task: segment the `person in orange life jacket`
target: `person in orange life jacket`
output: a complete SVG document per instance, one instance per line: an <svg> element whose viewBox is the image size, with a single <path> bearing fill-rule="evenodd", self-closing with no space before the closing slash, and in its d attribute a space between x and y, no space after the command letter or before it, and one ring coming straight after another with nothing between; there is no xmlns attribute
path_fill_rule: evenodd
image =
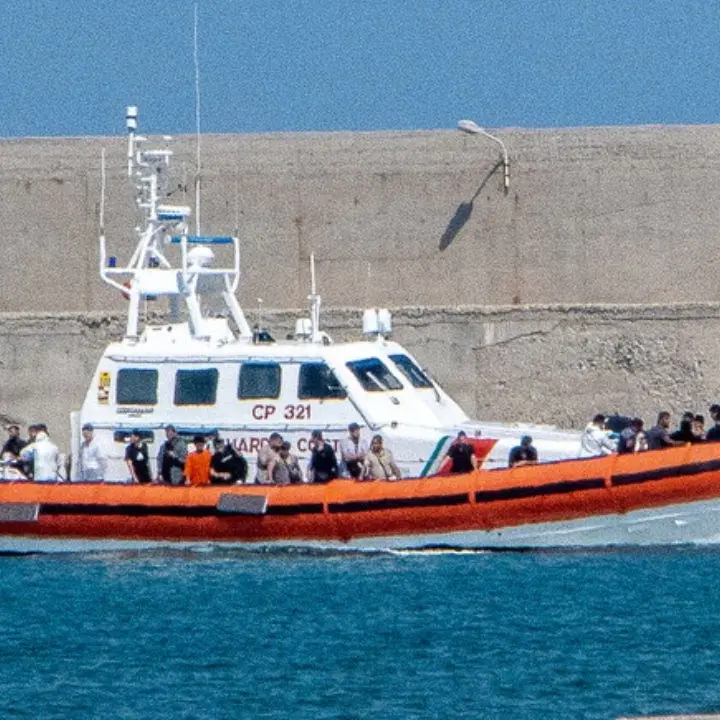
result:
<svg viewBox="0 0 720 720"><path fill-rule="evenodd" d="M338 477L338 465L335 453L331 445L325 441L321 430L313 430L311 434L311 444L312 448L311 455L308 467L308 474L311 482L318 483L326 483Z"/></svg>
<svg viewBox="0 0 720 720"><path fill-rule="evenodd" d="M341 456L345 470L350 477L356 479L360 478L362 473L362 466L369 447L366 440L361 439L360 434L360 426L354 422L349 424L348 429L349 435L341 444Z"/></svg>
<svg viewBox="0 0 720 720"><path fill-rule="evenodd" d="M142 442L140 430L134 429L131 433L131 440L125 451L125 460L131 475L132 482L142 484L149 484L152 480L148 462L148 448L146 443Z"/></svg>
<svg viewBox="0 0 720 720"><path fill-rule="evenodd" d="M198 435L192 440L196 451L188 453L185 463L184 474L188 484L192 486L198 486L209 485L211 480L210 475L210 467L212 455L206 447L206 442L204 436Z"/></svg>
<svg viewBox="0 0 720 720"><path fill-rule="evenodd" d="M472 444L468 442L467 434L461 430L447 451L446 458L450 458L452 463L450 473L466 473L471 471L477 469L478 465Z"/></svg>

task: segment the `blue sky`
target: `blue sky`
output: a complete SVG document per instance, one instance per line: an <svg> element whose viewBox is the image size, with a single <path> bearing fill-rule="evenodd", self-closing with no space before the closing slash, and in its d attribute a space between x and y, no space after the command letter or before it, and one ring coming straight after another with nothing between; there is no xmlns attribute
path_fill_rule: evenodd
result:
<svg viewBox="0 0 720 720"><path fill-rule="evenodd" d="M263 132L450 128L466 116L489 128L524 127L529 128L636 124L711 123L720 122L720 3L668 0L198 0L199 16L202 128L206 132ZM139 104L142 126L149 132L194 133L193 0L4 0L0 5L2 52L0 136L99 135L123 133L124 106Z"/></svg>

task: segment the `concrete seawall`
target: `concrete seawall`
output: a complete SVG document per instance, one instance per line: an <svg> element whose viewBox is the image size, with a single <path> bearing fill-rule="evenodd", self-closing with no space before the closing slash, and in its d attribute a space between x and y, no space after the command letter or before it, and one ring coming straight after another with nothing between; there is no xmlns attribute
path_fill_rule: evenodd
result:
<svg viewBox="0 0 720 720"><path fill-rule="evenodd" d="M716 237L720 214L720 126L606 128L497 132L510 150L511 192L504 194L498 146L486 138L451 131L213 136L204 137L202 232L239 235L243 242L244 283L239 297L247 311L261 298L281 336L292 327L288 309L304 306L309 284L308 258L315 252L326 327L334 337L360 336L360 311L344 309L374 305L395 308L395 334L473 416L502 420L526 419L578 427L598 408L640 414L650 421L660 408L706 410L710 401L720 401L720 314ZM127 180L123 137L0 140L0 415L23 423L46 420L62 442L68 436L68 410L79 407L103 347L123 334L124 299L101 283L97 269L101 147L108 153L106 231L111 251L123 263L133 249L133 199ZM174 199L191 204L194 148L191 137L178 138Z"/></svg>
<svg viewBox="0 0 720 720"><path fill-rule="evenodd" d="M690 409L706 413L709 403L720 400L720 303L702 303L681 305L460 308L399 309L394 316L394 334L473 417L512 422L520 419L580 428L596 410L637 414L652 422L658 410L669 409L675 413ZM79 409L103 348L113 339L122 336L123 317L103 314L47 314L42 315L10 314L0 317L0 406L4 421L48 422L59 442L67 447L70 409ZM324 326L335 340L359 338L362 330L359 311L338 309L326 313ZM276 311L267 315L269 325L279 338L292 329L294 314Z"/></svg>
<svg viewBox="0 0 720 720"><path fill-rule="evenodd" d="M336 307L540 304L651 303L718 301L715 259L717 229L720 221L720 125L689 127L644 127L498 132L509 149L511 168L510 193L504 194L498 145L485 138L452 131L208 136L203 139L202 231L241 236L246 274L240 298L248 306L262 296L267 307L288 308L303 305L308 286L308 257L314 251L324 304ZM123 262L132 250L133 200L126 176L125 140L114 138L0 140L0 256L2 260L0 312L120 310L124 301L101 284L97 274L101 147L107 150L106 228L110 250ZM193 204L193 140L183 136L172 147L177 150L174 200Z"/></svg>

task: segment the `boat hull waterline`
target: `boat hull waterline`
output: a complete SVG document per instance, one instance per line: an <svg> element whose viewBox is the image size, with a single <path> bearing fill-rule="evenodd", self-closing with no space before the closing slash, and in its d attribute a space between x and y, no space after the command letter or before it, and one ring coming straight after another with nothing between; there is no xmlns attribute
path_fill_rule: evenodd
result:
<svg viewBox="0 0 720 720"><path fill-rule="evenodd" d="M168 487L110 484L12 482L0 484L0 552L58 552L98 550L139 550L156 547L195 547L209 544L242 548L283 547L310 547L381 550L438 547L478 549L590 548L687 544L714 544L720 542L720 446L708 444L630 455L563 461L525 467L410 480L362 482L337 480L325 485Z"/></svg>

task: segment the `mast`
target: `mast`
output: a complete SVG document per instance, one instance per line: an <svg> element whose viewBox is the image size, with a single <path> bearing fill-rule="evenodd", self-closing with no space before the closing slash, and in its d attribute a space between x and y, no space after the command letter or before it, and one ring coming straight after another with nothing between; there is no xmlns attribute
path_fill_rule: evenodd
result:
<svg viewBox="0 0 720 720"><path fill-rule="evenodd" d="M100 273L103 280L124 295L129 302L125 337L129 341L139 340L139 313L141 300L163 296L184 298L191 335L197 339L210 339L210 333L202 311L199 285L201 278L216 276L222 280L222 296L228 311L238 329L237 339L251 340L252 333L236 297L240 274L240 257L239 240L235 237L189 235L190 206L170 203L169 167L173 153L168 147L170 137L164 136L165 148L146 148L147 138L137 135L138 113L136 106L128 106L126 114L126 126L128 133L127 174L135 189L136 203L141 221L136 231L136 245L127 265L119 266L115 258L107 256L104 226L100 230ZM213 246L232 245L232 263L225 267L213 267L215 256Z"/></svg>

